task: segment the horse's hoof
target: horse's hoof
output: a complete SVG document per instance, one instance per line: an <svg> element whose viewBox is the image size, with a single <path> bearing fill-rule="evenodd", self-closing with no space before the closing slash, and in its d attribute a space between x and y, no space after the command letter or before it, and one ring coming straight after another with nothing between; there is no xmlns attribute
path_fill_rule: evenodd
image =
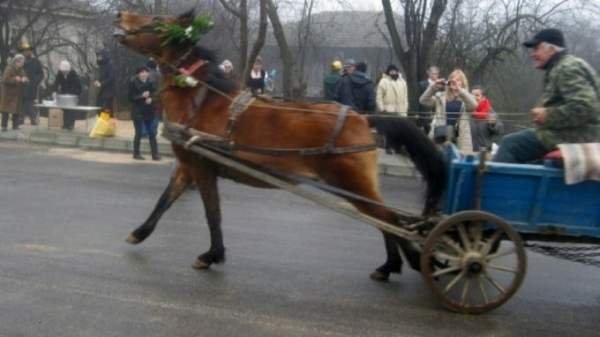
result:
<svg viewBox="0 0 600 337"><path fill-rule="evenodd" d="M389 273L386 273L379 271L376 270L370 274L370 278L375 281L382 282L387 282L389 279Z"/></svg>
<svg viewBox="0 0 600 337"><path fill-rule="evenodd" d="M141 241L132 234L131 234L127 237L126 242L127 242L131 244L139 244Z"/></svg>
<svg viewBox="0 0 600 337"><path fill-rule="evenodd" d="M195 269L200 270L204 270L209 269L210 266L211 265L205 262L200 259L197 259L192 266Z"/></svg>

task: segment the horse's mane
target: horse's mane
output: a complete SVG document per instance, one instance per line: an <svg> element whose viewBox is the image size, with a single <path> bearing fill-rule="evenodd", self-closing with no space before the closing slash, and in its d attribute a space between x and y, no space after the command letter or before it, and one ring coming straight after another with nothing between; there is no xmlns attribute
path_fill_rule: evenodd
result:
<svg viewBox="0 0 600 337"><path fill-rule="evenodd" d="M232 93L239 90L240 87L238 83L226 77L224 73L217 64L217 57L215 52L199 45L195 45L192 52L193 59L202 59L208 61L206 82L213 87L227 94Z"/></svg>

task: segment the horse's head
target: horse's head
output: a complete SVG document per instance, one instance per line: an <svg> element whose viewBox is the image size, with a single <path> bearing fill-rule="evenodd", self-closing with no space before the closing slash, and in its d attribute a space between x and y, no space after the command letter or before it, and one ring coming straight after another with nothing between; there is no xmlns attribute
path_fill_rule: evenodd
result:
<svg viewBox="0 0 600 337"><path fill-rule="evenodd" d="M141 15L128 12L118 12L115 24L116 28L114 35L122 44L144 55L157 57L164 62L170 61L182 48L191 47L192 44L175 46L166 43L163 29L164 25L174 24L184 28L188 27L194 22L194 12L190 11L178 16L163 16Z"/></svg>

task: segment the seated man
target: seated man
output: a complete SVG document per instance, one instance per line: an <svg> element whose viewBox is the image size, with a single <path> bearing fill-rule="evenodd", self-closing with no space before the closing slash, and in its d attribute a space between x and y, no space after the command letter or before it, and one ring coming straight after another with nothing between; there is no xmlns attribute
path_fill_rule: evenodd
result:
<svg viewBox="0 0 600 337"><path fill-rule="evenodd" d="M531 110L532 121L537 125L532 129L528 129L505 136L493 161L513 163L525 163L541 159L546 153L556 149L557 144L566 143L600 142L600 83L596 73L590 65L583 60L567 53L562 32L556 29L544 29L536 34L531 40L525 42L524 46L531 49L530 56L536 68L545 71L544 84L544 91L537 107Z"/></svg>

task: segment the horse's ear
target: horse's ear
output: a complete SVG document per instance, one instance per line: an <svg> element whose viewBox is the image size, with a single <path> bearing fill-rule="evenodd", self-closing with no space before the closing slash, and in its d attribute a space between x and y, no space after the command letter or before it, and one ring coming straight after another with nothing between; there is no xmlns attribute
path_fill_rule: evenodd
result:
<svg viewBox="0 0 600 337"><path fill-rule="evenodd" d="M196 15L194 8L189 10L179 15L177 20L180 25L184 27L190 26L194 20Z"/></svg>

